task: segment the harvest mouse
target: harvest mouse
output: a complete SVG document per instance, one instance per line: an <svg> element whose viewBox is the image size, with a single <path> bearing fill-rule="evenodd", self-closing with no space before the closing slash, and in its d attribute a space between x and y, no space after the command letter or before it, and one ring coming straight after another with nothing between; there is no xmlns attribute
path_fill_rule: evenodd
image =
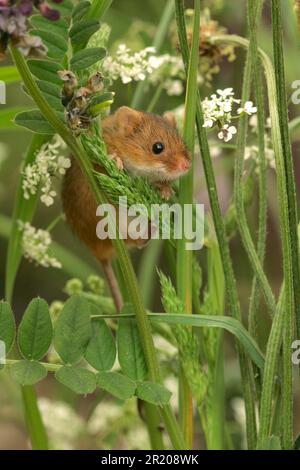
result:
<svg viewBox="0 0 300 470"><path fill-rule="evenodd" d="M121 107L113 114L102 121L103 138L106 145L109 158L113 158L120 171L126 170L130 175L144 177L157 188L163 198L168 199L172 193L170 183L184 174L189 170L191 163L189 155L184 143L177 131L174 116L168 112L164 117L142 112L126 107ZM64 211L68 222L78 236L88 247L102 264L118 310L122 307L122 301L117 288L110 262L114 255L114 249L112 243L109 239L101 240L96 236L96 227L99 219L96 215L97 205L91 190L76 160L72 158L72 165L67 171L63 181L62 198ZM133 240L129 239L125 240L126 245L140 245L142 240Z"/></svg>

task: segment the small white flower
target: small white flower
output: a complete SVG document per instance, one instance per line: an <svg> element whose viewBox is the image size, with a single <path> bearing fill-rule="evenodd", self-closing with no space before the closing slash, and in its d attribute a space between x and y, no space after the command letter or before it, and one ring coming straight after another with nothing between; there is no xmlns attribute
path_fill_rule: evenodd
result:
<svg viewBox="0 0 300 470"><path fill-rule="evenodd" d="M244 107L239 108L237 112L240 114L245 113L251 116L257 112L257 107L253 106L253 102L251 101L247 101L244 105Z"/></svg>
<svg viewBox="0 0 300 470"><path fill-rule="evenodd" d="M234 126L230 126L227 124L225 124L222 128L220 132L219 131L218 136L220 140L224 140L226 142L230 141L237 132L237 130Z"/></svg>
<svg viewBox="0 0 300 470"><path fill-rule="evenodd" d="M227 88L223 90L219 89L218 88L217 92L221 97L221 98L225 99L229 97L234 96L233 88Z"/></svg>
<svg viewBox="0 0 300 470"><path fill-rule="evenodd" d="M34 163L26 166L23 171L23 180L22 185L24 197L25 199L29 199L31 195L37 194L38 189L41 189L42 194L40 200L48 207L54 203L56 192L52 190L52 178L55 176L65 175L66 169L70 168L71 163L70 159L63 156L59 156L59 149L64 148L64 144L62 140L59 136L55 136L53 140L43 145L37 155Z"/></svg>
<svg viewBox="0 0 300 470"><path fill-rule="evenodd" d="M137 52L132 51L124 44L120 44L115 55L106 57L102 64L103 73L108 76L111 80L116 80L121 79L123 84L127 84L133 81L145 81L148 77L150 83L154 86L162 85L163 89L171 96L177 96L182 94L184 90L183 82L185 78L185 72L182 60L179 56L172 56L168 54L157 56L155 54L155 48L151 47L147 47Z"/></svg>
<svg viewBox="0 0 300 470"><path fill-rule="evenodd" d="M34 262L39 265L44 267L48 267L61 268L61 263L55 258L49 254L49 251L52 241L50 234L46 231L41 229L37 229L28 222L24 223L19 220L19 228L22 232L22 245L24 257Z"/></svg>
<svg viewBox="0 0 300 470"><path fill-rule="evenodd" d="M54 197L56 196L56 192L55 191L51 191L47 194L43 194L41 197L41 202L42 202L48 207L50 207L54 202Z"/></svg>
<svg viewBox="0 0 300 470"><path fill-rule="evenodd" d="M213 119L206 119L203 125L204 128L212 128L214 124L214 123Z"/></svg>
<svg viewBox="0 0 300 470"><path fill-rule="evenodd" d="M169 96L179 96L183 93L184 89L182 81L178 80L172 80L170 79L165 82L165 88Z"/></svg>

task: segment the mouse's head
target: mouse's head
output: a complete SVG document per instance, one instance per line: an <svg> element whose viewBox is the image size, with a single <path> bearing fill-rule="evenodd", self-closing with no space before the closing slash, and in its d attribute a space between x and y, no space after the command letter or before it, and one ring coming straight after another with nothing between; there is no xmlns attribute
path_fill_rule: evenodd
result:
<svg viewBox="0 0 300 470"><path fill-rule="evenodd" d="M114 131L113 133L116 140L114 144L119 155L122 159L127 170L132 174L143 176L153 182L160 181L169 181L177 179L188 171L191 165L189 154L184 143L177 130L174 117L169 113L163 117L152 114L140 112L126 107L121 107L111 118Z"/></svg>

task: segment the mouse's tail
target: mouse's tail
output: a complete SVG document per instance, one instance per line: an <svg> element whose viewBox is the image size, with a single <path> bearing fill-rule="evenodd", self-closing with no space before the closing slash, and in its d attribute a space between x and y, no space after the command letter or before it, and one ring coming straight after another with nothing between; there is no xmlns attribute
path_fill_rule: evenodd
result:
<svg viewBox="0 0 300 470"><path fill-rule="evenodd" d="M123 304L123 300L122 296L117 279L114 272L111 261L109 260L102 260L101 262L106 279L109 287L118 313L122 310Z"/></svg>

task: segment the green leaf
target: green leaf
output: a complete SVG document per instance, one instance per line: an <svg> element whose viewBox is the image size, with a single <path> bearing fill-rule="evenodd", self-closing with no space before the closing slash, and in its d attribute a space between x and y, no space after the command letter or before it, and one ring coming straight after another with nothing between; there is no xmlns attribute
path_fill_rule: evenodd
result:
<svg viewBox="0 0 300 470"><path fill-rule="evenodd" d="M125 376L119 373L115 372L107 372L101 371L97 376L97 385L102 389L113 395L121 400L125 400L133 396L136 388L136 384L132 380Z"/></svg>
<svg viewBox="0 0 300 470"><path fill-rule="evenodd" d="M2 110L0 110L0 130L11 130L11 129L15 130L19 130L19 128L15 125L14 121L15 115L21 112L26 111L27 108L21 107L10 107Z"/></svg>
<svg viewBox="0 0 300 470"><path fill-rule="evenodd" d="M63 113L64 112L64 108L61 99L61 87L60 87L53 83L45 81L37 81L38 86L41 91L42 91L43 95L52 108L56 109L55 110Z"/></svg>
<svg viewBox="0 0 300 470"><path fill-rule="evenodd" d="M85 14L89 8L91 4L89 1L81 1L80 3L75 6L73 10L72 15L73 22L80 20Z"/></svg>
<svg viewBox="0 0 300 470"><path fill-rule="evenodd" d="M91 308L89 302L79 295L74 295L66 302L55 325L54 338L54 346L59 355L64 362L70 364L74 364L78 362L84 354L92 334L91 321L90 322Z"/></svg>
<svg viewBox="0 0 300 470"><path fill-rule="evenodd" d="M21 80L18 70L15 66L8 66L4 67L1 67L0 70L0 80L4 81L7 84L17 82Z"/></svg>
<svg viewBox="0 0 300 470"><path fill-rule="evenodd" d="M23 357L30 360L40 360L47 352L51 344L53 331L52 325L50 317L48 304L42 298L35 298L29 304L24 314L18 330L18 344Z"/></svg>
<svg viewBox="0 0 300 470"><path fill-rule="evenodd" d="M147 374L147 367L142 344L140 339L136 321L135 319L124 318L120 317L117 336L118 344L118 357L119 363L124 374L136 381L143 380ZM123 307L122 313L124 313L124 309Z"/></svg>
<svg viewBox="0 0 300 470"><path fill-rule="evenodd" d="M273 435L265 438L260 441L257 447L257 450L282 450L280 439L278 436Z"/></svg>
<svg viewBox="0 0 300 470"><path fill-rule="evenodd" d="M94 116L98 114L104 109L108 107L113 103L114 95L113 93L109 92L108 92L99 96L95 96L90 102L89 107L88 105L87 111L93 115Z"/></svg>
<svg viewBox="0 0 300 470"><path fill-rule="evenodd" d="M257 344L239 321L235 318L218 315L199 315L177 314L148 314L150 321L162 322L170 324L183 325L188 325L196 327L221 328L226 330L233 334L240 342L255 364L262 369L264 366L264 357Z"/></svg>
<svg viewBox="0 0 300 470"><path fill-rule="evenodd" d="M48 134L46 135L54 134L55 132L52 127L44 117L39 110L33 108L33 110L22 112L17 114L14 121L16 125L24 127L28 129L33 132L40 134Z"/></svg>
<svg viewBox="0 0 300 470"><path fill-rule="evenodd" d="M104 58L106 54L106 50L103 48L89 48L91 49L86 49L78 52L73 56L70 62L71 68L72 70L77 71L85 69Z"/></svg>
<svg viewBox="0 0 300 470"><path fill-rule="evenodd" d="M62 66L55 62L44 60L37 60L33 59L26 61L29 67L32 74L36 77L41 80L47 81L62 86L62 81L58 75L58 71L62 70Z"/></svg>
<svg viewBox="0 0 300 470"><path fill-rule="evenodd" d="M12 378L18 383L23 386L32 385L44 379L47 375L47 371L44 366L37 362L29 361L23 360L25 361L19 361L10 367L11 371Z"/></svg>
<svg viewBox="0 0 300 470"><path fill-rule="evenodd" d="M64 57L68 49L67 43L64 38L53 32L41 30L33 30L29 33L34 36L39 36L42 40L44 44L47 48L47 56L54 59L62 60Z"/></svg>
<svg viewBox="0 0 300 470"><path fill-rule="evenodd" d="M98 21L93 19L89 20L84 19L74 24L71 29L69 33L70 38L73 44L82 44L86 43L93 34L98 30L100 25Z"/></svg>
<svg viewBox="0 0 300 470"><path fill-rule="evenodd" d="M69 18L71 18L72 14L72 11L74 6L72 1L70 0L63 0L63 2L55 4L55 9L59 11L60 12L62 17Z"/></svg>
<svg viewBox="0 0 300 470"><path fill-rule="evenodd" d="M64 366L57 371L55 375L56 379L61 383L69 388L74 392L78 394L86 394L93 393L96 387L96 375L90 371L86 369L82 368L77 368L70 366Z"/></svg>
<svg viewBox="0 0 300 470"><path fill-rule="evenodd" d="M93 332L91 340L90 340L85 353L85 358L89 364L99 371L110 370L114 364L116 356L116 348L113 336L105 321L100 319L95 322L93 322L92 326Z"/></svg>
<svg viewBox="0 0 300 470"><path fill-rule="evenodd" d="M148 402L152 404L162 406L166 404L170 401L171 395L172 395L170 391L162 385L160 384L149 382L142 382L137 384L136 393L137 397L144 401Z"/></svg>
<svg viewBox="0 0 300 470"><path fill-rule="evenodd" d="M0 304L0 340L5 343L6 353L7 355L10 350L14 342L16 330L14 315L10 306L7 302L1 301Z"/></svg>
<svg viewBox="0 0 300 470"><path fill-rule="evenodd" d="M300 450L300 436L299 434L294 443L294 450Z"/></svg>
<svg viewBox="0 0 300 470"><path fill-rule="evenodd" d="M65 20L61 18L55 21L50 21L46 18L40 15L34 15L30 17L30 21L33 27L39 30L54 32L56 34L63 37L65 39L69 38L68 37L68 24Z"/></svg>

